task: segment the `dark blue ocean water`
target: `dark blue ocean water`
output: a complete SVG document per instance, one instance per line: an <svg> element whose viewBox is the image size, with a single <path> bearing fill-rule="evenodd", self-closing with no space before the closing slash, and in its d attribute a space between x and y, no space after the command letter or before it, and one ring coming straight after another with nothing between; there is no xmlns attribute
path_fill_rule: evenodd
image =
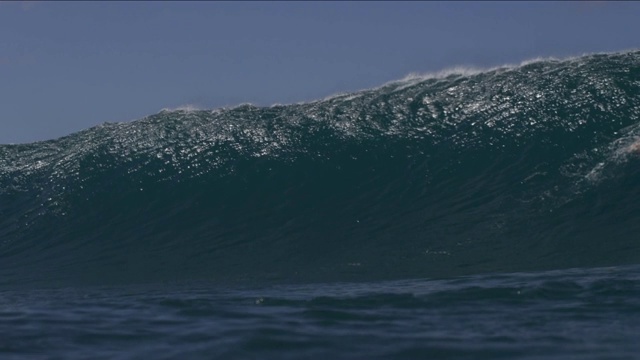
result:
<svg viewBox="0 0 640 360"><path fill-rule="evenodd" d="M459 70L409 78L373 89L302 104L257 107L249 105L213 110L167 110L130 123L108 123L61 138L32 144L0 145L0 358L403 358L637 358L638 346L638 286L640 248L640 51L540 61L482 71Z"/></svg>
<svg viewBox="0 0 640 360"><path fill-rule="evenodd" d="M640 267L628 266L529 273L482 275L443 280L409 280L367 283L310 284L245 288L232 288L206 284L68 288L52 290L5 291L0 293L0 353L3 359L266 359L366 359L370 358L405 359L484 359L507 358L530 359L637 359L640 352Z"/></svg>

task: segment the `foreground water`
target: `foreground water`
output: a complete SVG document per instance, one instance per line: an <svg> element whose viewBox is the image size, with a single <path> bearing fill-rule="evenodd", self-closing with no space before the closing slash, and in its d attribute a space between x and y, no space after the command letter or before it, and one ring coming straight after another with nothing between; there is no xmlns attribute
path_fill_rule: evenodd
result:
<svg viewBox="0 0 640 360"><path fill-rule="evenodd" d="M0 297L0 356L4 359L206 359L222 358L255 359L360 359L383 358L484 359L507 358L536 359L635 359L640 352L640 266L616 267L462 277L444 280L414 280L368 283L314 284L229 289L207 284L138 286L45 290L2 291Z"/></svg>

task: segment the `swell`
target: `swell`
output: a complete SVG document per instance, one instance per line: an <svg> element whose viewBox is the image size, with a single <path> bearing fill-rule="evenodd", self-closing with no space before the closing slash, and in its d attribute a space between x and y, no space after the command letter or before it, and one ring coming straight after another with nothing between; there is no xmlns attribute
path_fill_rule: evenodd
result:
<svg viewBox="0 0 640 360"><path fill-rule="evenodd" d="M548 60L472 74L456 73L396 82L374 89L305 104L259 108L250 105L211 111L165 111L131 123L106 124L55 140L33 144L0 146L0 274L3 283L57 285L206 279L220 282L273 281L353 281L450 276L495 271L519 271L638 263L640 256L636 235L640 229L638 140L640 136L640 51L617 54L593 55L564 61Z"/></svg>

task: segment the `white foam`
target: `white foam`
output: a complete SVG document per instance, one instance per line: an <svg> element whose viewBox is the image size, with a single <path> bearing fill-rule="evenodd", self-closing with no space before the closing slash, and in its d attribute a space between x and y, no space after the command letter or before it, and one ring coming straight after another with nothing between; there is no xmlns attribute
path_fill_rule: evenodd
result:
<svg viewBox="0 0 640 360"><path fill-rule="evenodd" d="M451 76L470 76L497 71L512 71L528 65L543 62L568 62L575 61L588 56L599 55L624 54L640 50L639 48L620 51L583 53L579 55L574 55L562 57L546 56L548 57L537 57L524 60L518 63L506 63L501 65L489 67L482 67L458 65L442 69L438 71L422 73L418 72L412 72L400 79L392 80L378 86L352 91L335 93L320 99L308 100L304 100L293 103L274 103L268 107L286 106L291 104L302 105L337 100L349 101L357 98L369 92L379 90L386 87L397 86L393 91L398 91L417 84L421 82L434 79L438 80L447 78ZM193 111L204 110L195 105L188 104L174 108L165 108L160 111ZM222 106L218 109L232 109L247 105L252 106L257 106L251 103L243 103L233 106Z"/></svg>
<svg viewBox="0 0 640 360"><path fill-rule="evenodd" d="M624 148L624 152L629 153L636 154L640 154L640 138L636 138L635 141L626 147Z"/></svg>
<svg viewBox="0 0 640 360"><path fill-rule="evenodd" d="M183 111L188 112L199 111L203 110L202 108L196 105L192 104L184 104L186 105L182 105L175 108L164 108L159 111L162 112L168 112Z"/></svg>
<svg viewBox="0 0 640 360"><path fill-rule="evenodd" d="M604 148L606 159L602 162L598 163L586 176L586 179L593 183L598 182L603 179L605 166L610 163L617 164L625 163L631 159L640 156L640 125L635 125L621 131L624 135L609 144L605 150Z"/></svg>
<svg viewBox="0 0 640 360"><path fill-rule="evenodd" d="M631 52L636 50L633 49L620 52L608 52L586 53L579 55L563 57L537 57L524 60L518 63L506 63L501 65L489 67L482 67L459 65L454 66L433 72L419 73L421 72L413 72L400 79L390 81L378 86L348 93L342 92L328 96L320 100L301 102L297 104L303 104L333 100L342 98L346 101L370 91L375 91L386 87L397 86L393 91L398 91L417 84L421 82L434 79L438 80L447 78L451 76L470 76L497 71L512 71L531 64L543 62L568 62L578 60L587 56L613 54Z"/></svg>
<svg viewBox="0 0 640 360"><path fill-rule="evenodd" d="M613 154L614 160L619 161L624 161L628 156L633 155L637 156L640 155L640 135L633 135L617 140L614 144L615 148Z"/></svg>

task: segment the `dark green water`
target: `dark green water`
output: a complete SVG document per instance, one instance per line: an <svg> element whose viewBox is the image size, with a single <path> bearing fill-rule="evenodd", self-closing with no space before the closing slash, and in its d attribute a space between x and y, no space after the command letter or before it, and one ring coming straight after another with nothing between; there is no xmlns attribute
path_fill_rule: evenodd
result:
<svg viewBox="0 0 640 360"><path fill-rule="evenodd" d="M0 145L0 337L2 354L48 358L234 357L238 358L373 357L492 358L496 357L633 358L637 325L637 269L640 259L640 52L592 55L568 60L546 60L486 71L462 71L410 78L373 89L303 104L260 108L249 105L211 111L166 111L129 123L105 124L58 139L31 144Z"/></svg>

